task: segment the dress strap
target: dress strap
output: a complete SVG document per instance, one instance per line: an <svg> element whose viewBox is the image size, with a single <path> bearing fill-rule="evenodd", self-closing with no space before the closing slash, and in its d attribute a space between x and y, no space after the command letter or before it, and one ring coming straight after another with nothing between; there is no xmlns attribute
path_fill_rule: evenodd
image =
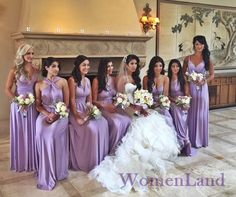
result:
<svg viewBox="0 0 236 197"><path fill-rule="evenodd" d="M190 57L192 56L190 54L188 57L188 61L191 61Z"/></svg>
<svg viewBox="0 0 236 197"><path fill-rule="evenodd" d="M50 86L52 86L58 88L57 84L55 83L60 80L60 77L56 77L58 76L55 77L51 80L47 79L49 78L44 78L44 80L43 81Z"/></svg>
<svg viewBox="0 0 236 197"><path fill-rule="evenodd" d="M56 82L60 80L60 77L56 77L58 76L55 77L51 80L47 79L49 78L44 78L43 82L44 81L48 86L45 88L47 88L49 92L47 93L51 96L49 96L50 100L50 102L53 106L54 101L53 98L53 90L58 89L59 89L59 88L56 83Z"/></svg>

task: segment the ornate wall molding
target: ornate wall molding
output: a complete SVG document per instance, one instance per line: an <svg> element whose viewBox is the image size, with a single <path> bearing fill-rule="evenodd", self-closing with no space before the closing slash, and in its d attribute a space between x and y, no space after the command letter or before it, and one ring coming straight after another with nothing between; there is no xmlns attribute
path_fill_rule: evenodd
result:
<svg viewBox="0 0 236 197"><path fill-rule="evenodd" d="M143 65L145 64L146 52L146 41L150 39L150 36L136 36L104 35L96 35L74 34L61 34L49 33L27 32L21 32L19 33L15 33L11 35L15 42L16 49L21 43L26 43L30 44L34 47L35 55L36 60L38 60L37 64L41 64L43 58L50 56L60 58L64 72L69 73L72 65L70 66L67 64L72 64L73 60L77 55L82 54L88 56L92 61L94 66L91 67L91 72L95 74L98 64L99 58L104 57L108 57L112 59L117 63L122 59L125 55L133 53L140 57ZM119 65L115 65L115 70L117 71ZM63 68L65 63L66 63L67 68Z"/></svg>

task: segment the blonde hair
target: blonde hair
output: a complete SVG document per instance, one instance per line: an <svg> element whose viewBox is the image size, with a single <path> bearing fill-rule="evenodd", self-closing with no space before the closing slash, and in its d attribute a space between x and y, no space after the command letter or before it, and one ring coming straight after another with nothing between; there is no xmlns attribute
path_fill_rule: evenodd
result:
<svg viewBox="0 0 236 197"><path fill-rule="evenodd" d="M27 79L28 78L28 74L24 69L24 58L23 56L30 50L28 49L34 48L31 45L27 44L23 44L21 45L20 45L16 53L15 62L15 69L16 67L15 74L17 79L18 77L19 79L20 75L24 75Z"/></svg>

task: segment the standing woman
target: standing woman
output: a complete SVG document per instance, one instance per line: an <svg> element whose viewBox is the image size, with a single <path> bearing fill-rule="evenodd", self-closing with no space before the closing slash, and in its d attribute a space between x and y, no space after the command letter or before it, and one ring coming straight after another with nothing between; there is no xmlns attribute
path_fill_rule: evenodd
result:
<svg viewBox="0 0 236 197"><path fill-rule="evenodd" d="M10 159L10 169L17 172L26 171L32 171L36 169L35 139L35 123L37 116L35 105L35 103L25 108L26 114L21 112L17 103L13 102L12 101L10 109L10 152L11 150ZM38 78L38 69L35 68L32 63L34 54L32 46L27 44L22 44L18 49L16 53L15 65L10 71L8 75L5 90L6 94L10 100L14 101L15 97L21 95L25 95L29 93L34 94L34 86ZM14 85L16 91L12 90Z"/></svg>
<svg viewBox="0 0 236 197"><path fill-rule="evenodd" d="M198 73L202 73L204 76L209 71L209 76L203 80L199 82L189 82L190 90L190 94L192 98L188 116L189 135L192 146L197 148L204 147L208 146L208 140L209 136L208 132L209 122L209 100L208 87L207 82L211 81L214 77L214 68L212 63L210 59L210 52L208 48L208 45L204 36L198 35L193 38L193 42L194 54L188 56L184 59L183 70L184 75L186 71L190 74L194 72Z"/></svg>
<svg viewBox="0 0 236 197"><path fill-rule="evenodd" d="M93 93L92 92L93 103L97 105L102 111L103 116L105 117L108 122L109 130L109 153L114 153L117 146L121 139L125 134L130 124L131 120L131 118L120 110L116 108L116 107L113 103L113 98L116 94L115 85L115 81L113 77L111 76L113 69L113 64L111 60L105 58L100 61L98 69L98 75L93 81L92 87Z"/></svg>
<svg viewBox="0 0 236 197"><path fill-rule="evenodd" d="M171 101L171 106L170 110L176 130L178 142L179 142L182 155L191 156L191 144L189 140L188 130L187 115L187 114L184 109L176 105L175 101L178 96L182 96L186 95L189 96L187 90L188 92L185 82L180 61L176 59L172 59L169 64L168 69L168 76L170 80L169 95L169 97Z"/></svg>
<svg viewBox="0 0 236 197"><path fill-rule="evenodd" d="M72 72L72 76L68 80L69 84L70 96L70 104L71 110L69 131L70 139L70 168L74 170L80 170L88 172L101 162L108 153L109 149L109 135L108 124L105 118L101 117L98 119L90 119L87 111L89 106L92 102L91 87L89 79L85 76L89 70L89 61L87 57L80 54L76 59L74 63L74 68Z"/></svg>
<svg viewBox="0 0 236 197"><path fill-rule="evenodd" d="M157 103L157 107L158 105L158 99L160 95L168 96L169 92L169 79L165 74L164 66L165 66L164 62L162 58L158 56L154 56L150 61L149 66L149 70L148 68L147 74L143 79L143 88L148 90L149 92L153 94L154 101ZM163 108L159 110L161 114L164 115L168 125L174 128L173 121L168 109Z"/></svg>
<svg viewBox="0 0 236 197"><path fill-rule="evenodd" d="M36 105L37 109L40 113L37 119L36 124L36 145L38 157L38 179L37 188L45 190L51 190L56 186L56 181L64 179L68 176L68 137L68 117L61 118L55 112L55 107L56 103L60 102L64 102L67 107L69 103L69 96L68 85L66 80L57 76L59 72L60 66L58 61L52 57L48 57L45 61L43 65L42 76L43 74L44 79L36 84L35 91L36 89Z"/></svg>

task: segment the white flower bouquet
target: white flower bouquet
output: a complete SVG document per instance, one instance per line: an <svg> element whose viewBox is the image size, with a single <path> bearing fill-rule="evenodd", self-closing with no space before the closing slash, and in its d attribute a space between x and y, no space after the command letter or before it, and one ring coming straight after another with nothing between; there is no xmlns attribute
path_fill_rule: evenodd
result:
<svg viewBox="0 0 236 197"><path fill-rule="evenodd" d="M26 117L27 113L27 107L34 103L35 102L35 98L33 94L31 93L26 93L25 95L21 94L20 95L15 97L13 100L13 102L17 103L19 107L18 110L19 111L21 111L22 112L24 117Z"/></svg>
<svg viewBox="0 0 236 197"><path fill-rule="evenodd" d="M204 81L206 78L205 74L201 73L197 73L194 71L190 74L187 72L185 73L188 78L188 81L193 81L191 82L198 83ZM198 91L200 88L197 84L196 87Z"/></svg>
<svg viewBox="0 0 236 197"><path fill-rule="evenodd" d="M134 103L139 104L144 104L149 106L149 107L153 105L153 98L152 94L147 91L149 90L145 90L141 89L142 90L136 90L134 93Z"/></svg>
<svg viewBox="0 0 236 197"><path fill-rule="evenodd" d="M127 108L130 104L130 101L129 103L128 98L126 94L118 93L117 94L114 99L115 100L114 105L123 109Z"/></svg>
<svg viewBox="0 0 236 197"><path fill-rule="evenodd" d="M57 114L61 117L59 118L63 118L68 117L69 113L65 103L60 101L59 103L58 101L55 105L55 110L56 114Z"/></svg>
<svg viewBox="0 0 236 197"><path fill-rule="evenodd" d="M175 99L177 100L175 101L177 106L178 106L184 109L185 111L189 109L190 105L191 97L187 96L179 96Z"/></svg>
<svg viewBox="0 0 236 197"><path fill-rule="evenodd" d="M158 103L159 103L161 108L165 108L165 109L169 110L170 106L170 101L168 97L164 95L160 95L158 98Z"/></svg>
<svg viewBox="0 0 236 197"><path fill-rule="evenodd" d="M98 107L93 105L91 106L90 106L88 110L88 114L91 118L98 119L100 118L102 114L101 115L101 111L97 108Z"/></svg>

